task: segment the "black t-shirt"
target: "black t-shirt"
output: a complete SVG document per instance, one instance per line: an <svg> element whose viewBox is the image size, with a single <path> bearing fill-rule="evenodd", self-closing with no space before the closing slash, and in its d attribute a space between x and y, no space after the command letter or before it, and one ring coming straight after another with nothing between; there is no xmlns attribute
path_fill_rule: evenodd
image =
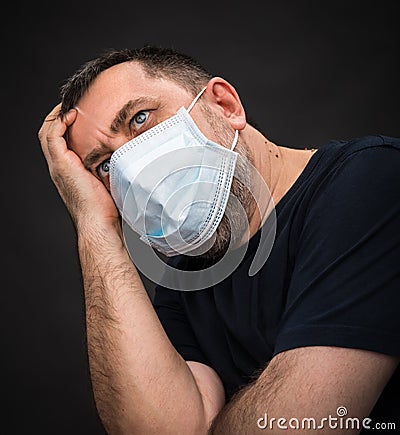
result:
<svg viewBox="0 0 400 435"><path fill-rule="evenodd" d="M228 399L243 385L251 381L274 355L290 349L307 346L335 346L364 349L391 355L400 355L400 139L382 136L368 136L348 141L332 141L319 148L291 188L275 207L277 223L275 241L269 256L261 270L255 276L249 276L248 271L259 242L260 231L250 240L245 257L233 273L217 285L203 290L185 292L156 287L154 307L172 343L184 359L201 362L214 368L223 382ZM373 422L395 422L400 429L400 369L398 368L386 387L370 416ZM175 267L190 270L195 259L181 256Z"/></svg>

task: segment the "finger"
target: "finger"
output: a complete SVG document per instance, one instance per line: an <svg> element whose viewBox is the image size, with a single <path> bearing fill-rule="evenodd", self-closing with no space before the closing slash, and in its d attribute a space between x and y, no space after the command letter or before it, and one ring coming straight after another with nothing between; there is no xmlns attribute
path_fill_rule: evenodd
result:
<svg viewBox="0 0 400 435"><path fill-rule="evenodd" d="M59 116L57 118L50 122L46 133L45 142L47 147L47 151L49 156L52 160L55 160L63 154L68 151L66 141L64 137L67 127L64 119Z"/></svg>
<svg viewBox="0 0 400 435"><path fill-rule="evenodd" d="M77 111L75 109L71 109L70 111L54 120L50 126L47 133L47 147L49 155L53 160L59 157L63 157L66 153L70 154L72 152L68 147L67 139L66 138L66 134L68 127L72 125L75 120L77 115Z"/></svg>
<svg viewBox="0 0 400 435"><path fill-rule="evenodd" d="M61 103L59 103L51 110L44 120L41 127L39 131L39 136L43 135L46 131L50 123L56 119L59 116L61 108Z"/></svg>
<svg viewBox="0 0 400 435"><path fill-rule="evenodd" d="M76 110L73 109L61 117L55 108L46 118L48 121L43 131L44 136L43 140L43 151L48 161L52 160L56 160L69 152L66 141L64 136L68 127L75 121L76 115Z"/></svg>
<svg viewBox="0 0 400 435"><path fill-rule="evenodd" d="M61 107L61 103L57 105L52 109L52 110L46 117L43 122L40 129L39 128L38 136L42 150L47 160L48 157L47 140L47 135L52 122L54 122L57 118L60 112Z"/></svg>
<svg viewBox="0 0 400 435"><path fill-rule="evenodd" d="M65 123L68 128L71 124L72 125L76 118L77 114L77 110L76 109L72 109L66 113L63 118L63 120Z"/></svg>

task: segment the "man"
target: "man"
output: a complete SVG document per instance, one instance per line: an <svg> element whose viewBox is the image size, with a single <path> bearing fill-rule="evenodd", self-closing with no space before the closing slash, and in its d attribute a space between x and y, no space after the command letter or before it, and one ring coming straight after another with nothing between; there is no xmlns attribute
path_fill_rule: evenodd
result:
<svg viewBox="0 0 400 435"><path fill-rule="evenodd" d="M399 294L400 140L386 137L366 137L347 142L333 141L317 150L301 150L275 145L246 120L245 110L234 87L224 79L212 76L189 57L170 50L149 47L111 52L82 66L62 87L62 102L47 116L38 134L53 180L75 223L85 294L89 361L96 405L108 433L151 434L252 434L260 431L310 433L314 423L325 433L357 433L377 423L391 423L400 408L399 357L400 353ZM199 289L157 287L153 304L127 251L120 215L147 243L170 257L179 272L196 271L207 275L207 266L217 264L230 249L228 244L235 239L233 253L250 240L242 258L228 276ZM264 229L272 226L276 216L275 240L256 274L248 274ZM251 180L258 177L269 189L259 190L272 197L262 204L263 195L255 193L239 161L248 162ZM178 210L168 205L172 197L177 205L188 194L190 205L197 203L199 193L206 208ZM235 220L240 208L249 221L245 232ZM207 175L195 190L192 167ZM354 419L346 427L345 414ZM173 169L181 161L183 172ZM228 201L222 193L231 191ZM232 207L234 196L239 207ZM228 210L233 210L227 224Z"/></svg>

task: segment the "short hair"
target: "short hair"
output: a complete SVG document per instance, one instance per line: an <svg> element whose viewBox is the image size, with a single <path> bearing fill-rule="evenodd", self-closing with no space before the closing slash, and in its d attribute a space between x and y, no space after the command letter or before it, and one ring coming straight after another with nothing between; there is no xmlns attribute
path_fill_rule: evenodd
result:
<svg viewBox="0 0 400 435"><path fill-rule="evenodd" d="M72 76L67 79L60 89L61 103L61 108L60 115L63 115L73 108L84 95L92 83L101 72L115 65L126 62L139 62L143 69L150 77L159 78L165 78L175 82L194 95L198 93L208 82L213 77L206 69L190 56L176 51L170 48L163 48L152 46L145 46L140 48L110 49L106 51L100 56L83 64Z"/></svg>

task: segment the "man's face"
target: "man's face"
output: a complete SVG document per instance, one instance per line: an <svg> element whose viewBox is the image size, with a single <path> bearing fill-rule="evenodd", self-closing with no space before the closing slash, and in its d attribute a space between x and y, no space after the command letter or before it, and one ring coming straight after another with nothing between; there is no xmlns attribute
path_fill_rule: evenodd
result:
<svg viewBox="0 0 400 435"><path fill-rule="evenodd" d="M130 140L163 121L175 115L182 106L188 107L195 96L177 84L167 79L149 77L137 63L131 62L114 66L101 73L91 85L85 95L81 98L76 107L78 113L75 121L68 129L68 146L79 156L86 167L109 188L107 162L113 152ZM191 115L199 128L209 139L229 148L233 137L233 130L221 112L207 106L203 106L199 101L191 111ZM231 238L231 227L225 215L218 229L215 243L206 256L215 256L225 251ZM251 196L234 180L231 192L248 212L251 208ZM236 150L248 159L250 158L247 148L239 141ZM246 168L236 168L241 171L239 179L247 179ZM238 232L243 223L232 223ZM232 207L229 202L227 207Z"/></svg>
<svg viewBox="0 0 400 435"><path fill-rule="evenodd" d="M131 62L116 65L101 73L91 85L88 91L77 104L77 118L68 131L68 145L81 159L85 166L109 188L108 176L102 163L110 158L113 152L134 137L172 116L183 106L188 107L194 96L174 82L166 79L149 77L137 63ZM191 113L200 129L212 139L213 134L200 110L195 107Z"/></svg>

